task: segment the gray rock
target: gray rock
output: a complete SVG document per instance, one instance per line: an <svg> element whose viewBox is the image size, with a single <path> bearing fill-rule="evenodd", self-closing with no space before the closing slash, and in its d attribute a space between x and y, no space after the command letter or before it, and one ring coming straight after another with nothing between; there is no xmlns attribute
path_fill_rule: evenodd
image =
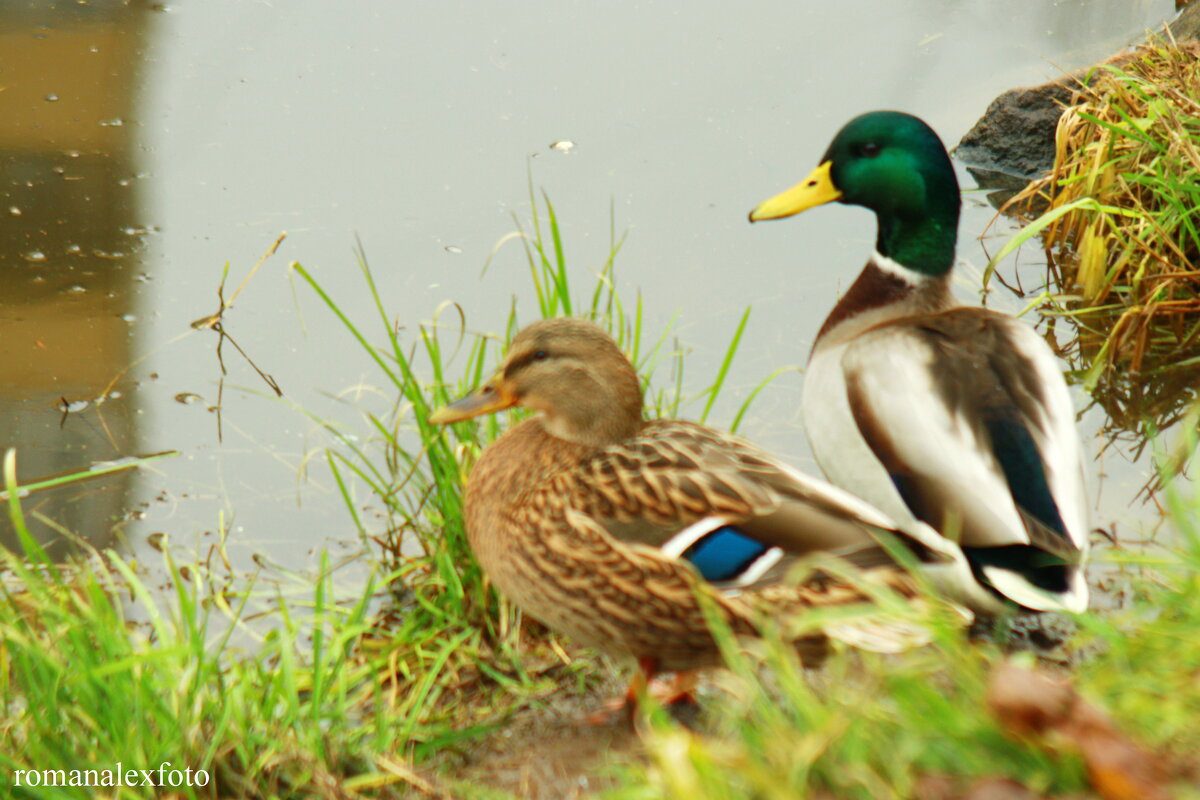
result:
<svg viewBox="0 0 1200 800"><path fill-rule="evenodd" d="M993 101L983 116L963 138L954 151L955 158L967 165L982 170L981 174L1008 175L1027 181L1038 177L1053 166L1055 129L1064 104L1071 100L1074 85L1086 75L1087 70L1039 86L1018 88L1006 92ZM1168 27L1176 41L1200 38L1200 3L1192 3ZM1002 188L1001 184L988 182L980 186Z"/></svg>
<svg viewBox="0 0 1200 800"><path fill-rule="evenodd" d="M1192 3L1184 8L1176 19L1168 26L1173 37L1178 41L1200 38L1200 3Z"/></svg>
<svg viewBox="0 0 1200 800"><path fill-rule="evenodd" d="M963 138L955 149L954 157L966 164L987 170L1017 176L1025 180L1034 179L1053 165L1055 149L1055 129L1063 107L1071 98L1073 90L1059 81L1038 86L1009 90L992 102L984 115Z"/></svg>

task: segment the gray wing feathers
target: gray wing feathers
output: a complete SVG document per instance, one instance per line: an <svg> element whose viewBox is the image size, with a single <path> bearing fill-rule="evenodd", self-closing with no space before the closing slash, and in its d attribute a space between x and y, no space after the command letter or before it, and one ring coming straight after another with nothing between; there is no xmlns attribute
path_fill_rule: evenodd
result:
<svg viewBox="0 0 1200 800"><path fill-rule="evenodd" d="M846 351L843 362L849 404L862 435L899 485L919 517L942 529L962 528L964 545L1033 544L1051 551L1076 551L1086 546L1082 482L1078 442L1069 395L1047 347L1032 331L1009 317L977 309L963 309L880 327L857 339ZM1059 506L1069 538L1037 521L1014 503L1004 470L995 456L984 421L999 414L1021 421L1035 442L1051 492Z"/></svg>

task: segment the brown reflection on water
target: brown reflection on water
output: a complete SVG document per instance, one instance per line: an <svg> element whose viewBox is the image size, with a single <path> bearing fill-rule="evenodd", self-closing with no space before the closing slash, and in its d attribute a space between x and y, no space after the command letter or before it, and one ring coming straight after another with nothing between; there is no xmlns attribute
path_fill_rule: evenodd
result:
<svg viewBox="0 0 1200 800"><path fill-rule="evenodd" d="M1194 417L1200 383L1200 347L1194 342L1189 346L1167 341L1172 350L1148 353L1136 369L1126 358L1112 359L1108 351L1118 334L1112 328L1122 321L1110 312L1099 311L1095 313L1080 312L1075 318L1077 337L1064 355L1076 369L1090 377L1095 373L1092 398L1105 412L1109 422L1101 433L1111 442L1121 442L1138 458L1156 434L1169 432L1184 419Z"/></svg>
<svg viewBox="0 0 1200 800"><path fill-rule="evenodd" d="M17 449L18 477L21 483L137 452L137 426L131 384L116 379L134 357L130 322L135 318L140 244L136 126L132 124L140 80L141 56L151 11L149 3L95 0L87 5L65 2L0 7L0 254L0 447ZM104 547L112 542L129 508L132 476L124 475L27 497L22 505L35 536L58 555L68 548L56 525ZM0 524L0 544L16 546L8 518Z"/></svg>

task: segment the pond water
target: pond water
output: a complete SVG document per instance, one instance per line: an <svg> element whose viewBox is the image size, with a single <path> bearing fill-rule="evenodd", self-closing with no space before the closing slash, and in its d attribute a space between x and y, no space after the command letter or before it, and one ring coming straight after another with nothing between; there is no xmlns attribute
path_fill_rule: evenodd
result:
<svg viewBox="0 0 1200 800"><path fill-rule="evenodd" d="M530 215L527 177L555 203L578 286L608 257L611 225L628 236L616 262L622 295L642 293L651 332L679 314L676 332L688 355L685 391L705 388L746 305L754 308L729 384L710 420L724 425L756 383L781 364L802 365L823 316L860 268L873 242L873 224L865 211L835 206L785 223L750 227L746 211L807 173L843 121L865 110L887 107L916 112L953 145L1000 92L1105 58L1172 14L1172 0L918 0L858 3L418 2L359 0L352 4L234 0L23 2L0 7L0 332L2 445L18 447L19 474L24 480L130 454L176 449L181 454L140 472L32 497L24 505L44 542L62 539L44 519L103 543L140 551L151 533L166 532L177 547L201 545L226 525L233 561L245 567L256 552L287 568L304 569L322 546L355 551L355 531L319 453L327 438L297 407L357 425L342 399L369 396L377 373L330 314L287 270L299 260L371 331L375 320L352 250L360 238L389 309L408 338L447 300L462 305L472 331L499 331L515 295L527 322L534 312L523 254L514 242L504 246L481 279L481 269L496 243ZM742 432L813 471L798 417L799 372L777 379L756 401ZM224 326L258 367L279 382L282 401L228 344L220 423L214 412L222 375L215 334L188 325L215 310L222 271L230 265L226 298L277 236L289 234L228 311ZM1106 475L1095 522L1128 521L1145 470L1111 449L1095 470ZM979 194L967 195L962 227L962 293L974 297L986 255L977 238L993 214Z"/></svg>

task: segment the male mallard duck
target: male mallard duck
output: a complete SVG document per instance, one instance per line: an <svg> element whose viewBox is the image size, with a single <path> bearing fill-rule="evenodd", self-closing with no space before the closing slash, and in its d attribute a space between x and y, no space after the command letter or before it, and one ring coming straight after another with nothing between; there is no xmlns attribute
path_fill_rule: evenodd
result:
<svg viewBox="0 0 1200 800"><path fill-rule="evenodd" d="M718 655L698 596L703 594L737 634L754 634L760 613L784 619L808 608L865 603L863 588L825 571L800 584L783 581L786 566L797 556L817 551L838 553L863 570L864 579L914 597L912 580L883 556L874 534L882 529L906 540L922 558L954 558L956 554L930 529L910 541L886 516L846 492L791 469L750 444L701 425L677 420L643 421L641 388L634 368L610 336L595 324L575 318L538 321L518 333L496 375L473 394L432 414L431 421L441 425L519 405L542 413L514 426L485 450L471 472L464 501L467 536L479 563L500 591L527 613L581 643L636 658L646 678L658 670L689 670L715 663ZM819 646L825 633L869 649L892 650L914 643L921 633L868 619L858 626L853 619L831 622L797 637L800 644Z"/></svg>
<svg viewBox="0 0 1200 800"><path fill-rule="evenodd" d="M949 278L954 259L960 198L954 170L941 140L922 120L907 114L886 111L863 114L842 127L817 167L802 183L754 208L750 221L783 218L831 201L863 206L875 212L878 224L876 248L863 271L826 319L813 346L803 390L803 412L816 459L831 482L861 497L901 523L916 518L960 542L975 580L959 589L979 611L1003 608L1002 596L1030 610L1085 611L1089 595L1082 569L1088 547L1082 456L1071 399L1051 349L1032 330L1006 315L978 307L960 307L950 293Z"/></svg>

